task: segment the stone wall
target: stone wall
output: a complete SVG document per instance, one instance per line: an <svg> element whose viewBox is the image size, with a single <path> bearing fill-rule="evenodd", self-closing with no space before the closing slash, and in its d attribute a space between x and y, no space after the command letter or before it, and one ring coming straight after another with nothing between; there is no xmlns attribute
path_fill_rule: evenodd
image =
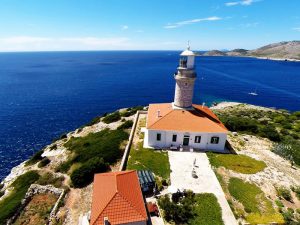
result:
<svg viewBox="0 0 300 225"><path fill-rule="evenodd" d="M55 195L59 198L58 199L52 209L49 216L48 222L47 224L51 225L56 219L56 214L60 203L65 195L65 190L53 187L52 185L48 185L44 186L36 184L32 184L28 190L24 198L21 202L21 205L15 214L7 223L7 225L11 225L17 218L22 211L31 200L32 199L34 195L41 194L45 194L50 193Z"/></svg>

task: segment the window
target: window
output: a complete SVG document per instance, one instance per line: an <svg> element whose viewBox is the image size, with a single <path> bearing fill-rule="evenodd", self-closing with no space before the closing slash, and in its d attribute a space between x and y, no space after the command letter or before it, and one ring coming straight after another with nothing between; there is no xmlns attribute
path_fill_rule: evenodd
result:
<svg viewBox="0 0 300 225"><path fill-rule="evenodd" d="M201 136L195 136L195 143L200 143L201 141Z"/></svg>
<svg viewBox="0 0 300 225"><path fill-rule="evenodd" d="M157 138L156 136L157 141L161 141L161 133L157 133Z"/></svg>
<svg viewBox="0 0 300 225"><path fill-rule="evenodd" d="M175 134L173 134L172 138L172 142L176 142L177 140L177 135Z"/></svg>
<svg viewBox="0 0 300 225"><path fill-rule="evenodd" d="M218 144L219 142L219 137L212 137L211 140L211 144Z"/></svg>

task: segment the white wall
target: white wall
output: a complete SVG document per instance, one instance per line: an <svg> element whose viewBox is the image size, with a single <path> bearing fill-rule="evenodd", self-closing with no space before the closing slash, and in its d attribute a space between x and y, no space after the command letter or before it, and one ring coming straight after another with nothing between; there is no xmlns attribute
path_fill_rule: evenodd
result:
<svg viewBox="0 0 300 225"><path fill-rule="evenodd" d="M178 146L178 147L183 144L183 140L185 134L190 136L189 142L189 146L195 148L206 150L223 151L226 143L227 135L226 133L207 133L185 132L171 131L155 130L146 130L145 133L144 146L147 147L167 148L171 146ZM217 144L211 144L211 137L219 137L219 143ZM195 143L195 136L201 136L201 142L199 143ZM173 133L177 135L177 139L176 142L172 142ZM156 139L157 137L157 133L161 133L161 141L157 141Z"/></svg>

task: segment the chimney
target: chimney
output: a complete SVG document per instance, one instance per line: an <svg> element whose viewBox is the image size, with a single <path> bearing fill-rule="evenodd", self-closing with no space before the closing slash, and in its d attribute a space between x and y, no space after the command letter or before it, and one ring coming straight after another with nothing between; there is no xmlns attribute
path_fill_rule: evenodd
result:
<svg viewBox="0 0 300 225"><path fill-rule="evenodd" d="M108 218L109 217L104 217L104 225L110 225Z"/></svg>
<svg viewBox="0 0 300 225"><path fill-rule="evenodd" d="M160 110L157 110L157 118L161 117L160 116Z"/></svg>
<svg viewBox="0 0 300 225"><path fill-rule="evenodd" d="M202 108L204 108L205 104L205 102L202 103Z"/></svg>

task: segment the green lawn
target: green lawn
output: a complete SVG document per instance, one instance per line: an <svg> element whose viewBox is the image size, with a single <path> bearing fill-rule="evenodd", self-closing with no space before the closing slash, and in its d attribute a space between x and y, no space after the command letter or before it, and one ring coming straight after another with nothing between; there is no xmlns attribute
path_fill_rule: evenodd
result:
<svg viewBox="0 0 300 225"><path fill-rule="evenodd" d="M284 223L283 217L280 213L276 212L272 204L265 196L261 189L254 184L249 183L237 178L230 178L229 182L228 189L232 197L239 201L244 207L245 212L247 212L246 219L249 223L254 224L262 223L261 224L273 222Z"/></svg>
<svg viewBox="0 0 300 225"><path fill-rule="evenodd" d="M210 193L204 193L202 194L196 194L195 197L196 202L194 210L195 216L194 218L190 219L188 223L190 224L197 225L223 225L222 214L221 208L218 202L216 196Z"/></svg>
<svg viewBox="0 0 300 225"><path fill-rule="evenodd" d="M5 224L5 221L14 215L14 214L20 205L22 200L31 184L35 183L39 178L39 174L35 171L30 171L20 176L13 182L11 186L14 187L13 191L11 192L9 196L0 201L0 224Z"/></svg>
<svg viewBox="0 0 300 225"><path fill-rule="evenodd" d="M129 157L127 164L127 169L140 170L151 170L155 175L160 177L164 179L169 179L170 175L170 167L169 160L167 152L156 150L143 148L143 142L139 143L137 147L133 146L131 147Z"/></svg>
<svg viewBox="0 0 300 225"><path fill-rule="evenodd" d="M217 167L224 167L239 173L248 174L253 174L262 171L266 166L266 165L263 161L259 161L248 156L244 155L224 154L218 154L209 152L207 155L209 159L212 166Z"/></svg>

